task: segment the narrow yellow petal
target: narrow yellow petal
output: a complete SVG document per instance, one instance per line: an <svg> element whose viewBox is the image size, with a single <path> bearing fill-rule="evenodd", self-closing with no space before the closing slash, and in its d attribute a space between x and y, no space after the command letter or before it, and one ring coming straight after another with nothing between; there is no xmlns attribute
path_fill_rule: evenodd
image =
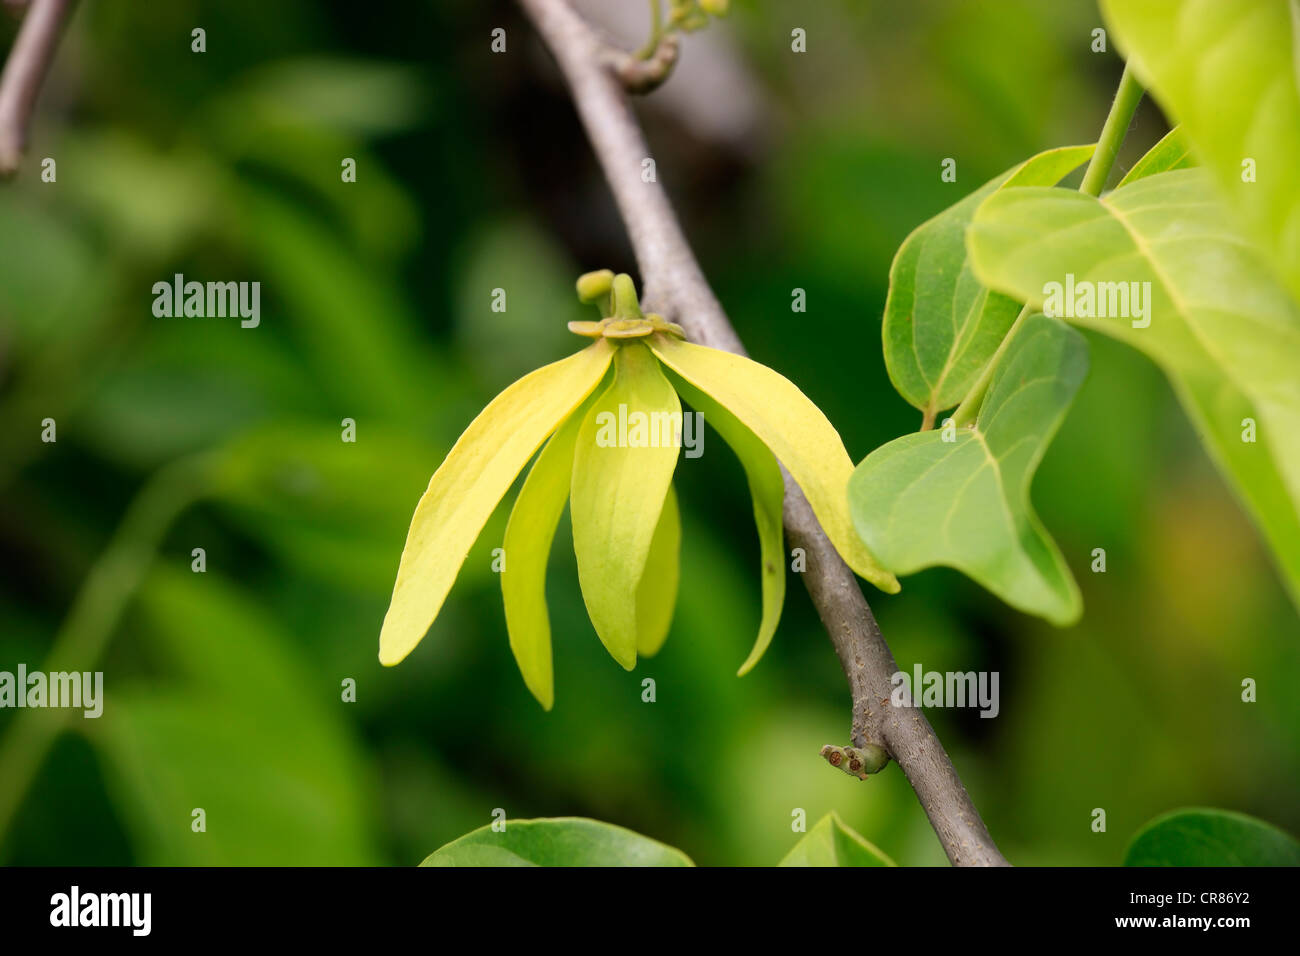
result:
<svg viewBox="0 0 1300 956"><path fill-rule="evenodd" d="M533 465L512 509L503 540L504 566L500 577L510 646L527 687L547 711L553 706L554 698L551 634L545 591L547 565L555 532L569 498L575 443L591 399L572 414L551 437Z"/></svg>
<svg viewBox="0 0 1300 956"><path fill-rule="evenodd" d="M783 511L784 483L776 458L757 436L714 399L670 370L667 375L680 394L724 440L737 456L746 472L760 542L762 611L758 634L750 654L737 673L742 676L750 671L761 658L773 637L782 613L786 585L783 546Z"/></svg>
<svg viewBox="0 0 1300 956"><path fill-rule="evenodd" d="M794 384L768 367L731 353L692 344L657 334L650 339L650 347L666 366L714 398L765 443L798 483L832 544L855 572L885 592L894 593L900 589L896 578L878 565L854 531L848 509L847 486L854 467L837 432L823 414Z"/></svg>
<svg viewBox="0 0 1300 956"><path fill-rule="evenodd" d="M415 510L399 566L392 598L380 632L380 662L388 667L401 661L421 640L438 613L464 559L495 507L540 445L600 383L612 358L612 346L600 339L579 353L531 372L500 393L467 428L436 472Z"/></svg>
<svg viewBox="0 0 1300 956"><path fill-rule="evenodd" d="M638 628L636 596L678 456L673 420L680 427L680 401L647 347L637 340L617 346L613 385L599 397L585 416L575 451L570 505L579 579L587 610L598 636L612 656L627 670L635 666Z"/></svg>
<svg viewBox="0 0 1300 956"><path fill-rule="evenodd" d="M636 595L637 629L637 651L640 656L653 656L661 649L668 636L675 610L680 576L681 520L675 488L670 483L648 554L645 567Z"/></svg>

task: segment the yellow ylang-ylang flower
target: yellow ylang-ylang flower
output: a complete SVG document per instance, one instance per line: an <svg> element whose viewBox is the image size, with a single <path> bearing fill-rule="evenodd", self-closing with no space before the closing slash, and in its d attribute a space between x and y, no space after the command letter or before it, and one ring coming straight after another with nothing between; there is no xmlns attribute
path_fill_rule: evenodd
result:
<svg viewBox="0 0 1300 956"><path fill-rule="evenodd" d="M602 271L579 279L579 297L602 306L602 321L568 323L571 330L594 341L576 354L533 371L503 390L470 424L433 476L415 510L380 637L380 662L394 666L414 649L434 621L470 549L495 508L531 458L541 448L514 505L505 532L501 580L510 645L529 691L549 710L554 698L550 628L545 596L546 568L553 538L565 506L569 505L580 587L594 629L607 650L625 669L633 669L637 656L657 653L667 636L677 596L681 528L672 480L679 453L678 442L610 441L611 421L681 421L681 395L736 453L746 471L759 533L762 575L762 612L757 641L739 673L752 669L772 639L782 609L785 585L782 535L783 463L798 483L832 543L855 572L890 594L898 590L897 580L875 562L853 530L845 490L854 467L837 432L823 414L794 384L769 368L741 356L685 342L682 329L656 315L642 315L631 278Z"/></svg>

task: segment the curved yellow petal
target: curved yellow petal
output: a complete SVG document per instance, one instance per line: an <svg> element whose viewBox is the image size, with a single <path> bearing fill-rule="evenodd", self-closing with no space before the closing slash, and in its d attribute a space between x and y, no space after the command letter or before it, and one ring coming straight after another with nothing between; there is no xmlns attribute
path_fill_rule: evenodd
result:
<svg viewBox="0 0 1300 956"><path fill-rule="evenodd" d="M878 564L854 532L848 508L847 486L854 467L837 432L821 411L794 384L770 368L737 355L657 334L650 339L650 346L665 365L714 398L762 440L798 483L831 542L847 563L859 575L887 593L899 591L897 579Z"/></svg>
<svg viewBox="0 0 1300 956"><path fill-rule="evenodd" d="M554 693L551 636L545 590L547 565L555 532L569 497L576 440L591 398L569 417L550 438L533 465L511 511L503 542L504 566L500 575L509 643L526 685L546 711L553 707Z"/></svg>
<svg viewBox="0 0 1300 956"><path fill-rule="evenodd" d="M637 651L640 656L653 656L661 649L668 636L675 610L680 576L681 523L679 506L674 488L670 483L649 550L644 571L636 593L637 633Z"/></svg>
<svg viewBox="0 0 1300 956"><path fill-rule="evenodd" d="M570 505L579 579L589 616L602 643L626 670L635 666L638 634L637 593L679 453L676 428L680 428L680 401L647 346L633 339L615 347L614 380L586 414L576 443Z"/></svg>
<svg viewBox="0 0 1300 956"><path fill-rule="evenodd" d="M530 373L506 388L472 421L433 476L416 508L398 568L392 599L381 629L379 659L386 667L400 662L420 642L440 609L464 559L495 507L540 445L600 383L612 358L612 346L602 340L571 356Z"/></svg>
<svg viewBox="0 0 1300 956"><path fill-rule="evenodd" d="M680 394L724 440L740 460L747 477L760 542L762 611L758 634L750 654L738 671L739 677L748 673L761 658L771 641L779 622L783 607L786 581L783 548L783 510L784 484L776 458L763 442L720 403L669 369L668 376Z"/></svg>

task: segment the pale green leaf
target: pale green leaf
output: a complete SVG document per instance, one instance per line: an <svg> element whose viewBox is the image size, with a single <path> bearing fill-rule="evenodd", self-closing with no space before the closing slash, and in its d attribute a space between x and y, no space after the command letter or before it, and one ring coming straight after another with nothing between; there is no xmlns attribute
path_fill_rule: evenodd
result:
<svg viewBox="0 0 1300 956"><path fill-rule="evenodd" d="M1195 165L1185 133L1181 127L1175 127L1160 140L1129 170L1116 187L1116 189L1146 177L1162 172L1191 167Z"/></svg>
<svg viewBox="0 0 1300 956"><path fill-rule="evenodd" d="M645 567L636 595L637 627L637 651L640 656L648 657L657 654L666 640L673 620L680 577L681 522L679 506L675 489L670 484L648 554Z"/></svg>
<svg viewBox="0 0 1300 956"><path fill-rule="evenodd" d="M472 544L502 497L543 442L601 382L612 357L612 346L600 339L578 353L526 375L499 394L467 428L433 476L415 511L399 566L392 599L380 634L380 661L385 665L397 664L419 643L438 613Z"/></svg>
<svg viewBox="0 0 1300 956"><path fill-rule="evenodd" d="M1176 811L1152 820L1135 836L1126 853L1124 866L1216 866L1300 866L1300 842L1276 827L1247 815L1222 810L1194 808Z"/></svg>
<svg viewBox="0 0 1300 956"><path fill-rule="evenodd" d="M614 658L627 670L635 666L638 643L637 592L679 454L680 401L647 347L637 340L616 346L613 383L593 404L584 418L575 450L570 506L579 579L587 610L599 638Z"/></svg>
<svg viewBox="0 0 1300 956"><path fill-rule="evenodd" d="M681 341L662 335L651 336L651 346L666 366L716 400L765 444L798 483L832 544L852 569L886 593L897 593L898 581L878 564L855 534L848 511L845 489L853 467L840 437L826 417L793 383L768 367L738 355Z"/></svg>
<svg viewBox="0 0 1300 956"><path fill-rule="evenodd" d="M1068 190L1028 188L994 195L980 209L968 237L973 261L980 276L993 287L1025 299L1037 307L1059 305L1067 320L1109 334L1144 352L1164 369L1207 447L1243 499L1276 554L1292 596L1300 603L1300 416L1300 312L1252 246L1232 229L1203 169L1184 169L1153 175L1116 190L1100 200ZM1110 291L1132 293L1131 283L1150 283L1146 317L1071 315L1079 311L1065 287L1070 280L1076 288L1105 288L1106 312L1126 311L1112 306ZM1249 419L1255 423L1253 442L1244 440Z"/></svg>
<svg viewBox="0 0 1300 956"><path fill-rule="evenodd" d="M421 866L444 867L471 866L593 866L616 867L693 867L692 861L679 850L621 827L584 818L552 818L544 819L504 820L504 830L495 831L490 823L441 847L422 862Z"/></svg>
<svg viewBox="0 0 1300 956"><path fill-rule="evenodd" d="M680 394L724 440L737 456L745 470L759 537L761 578L762 610L758 634L751 652L738 671L740 677L749 672L759 661L773 638L781 616L785 593L785 567L783 547L783 514L784 482L776 458L757 436L713 398L670 370L668 376Z"/></svg>
<svg viewBox="0 0 1300 956"><path fill-rule="evenodd" d="M1261 243L1294 296L1300 297L1300 191L1295 188L1296 161L1300 153L1300 91L1297 79L1297 18L1294 2L1274 0L1103 0L1102 9L1131 67L1170 118L1183 127L1199 160L1205 164L1251 236ZM1247 159L1254 162L1254 182L1243 178Z"/></svg>
<svg viewBox="0 0 1300 956"><path fill-rule="evenodd" d="M835 813L831 812L822 818L792 849L778 864L783 867L890 867L896 865L888 856L844 823Z"/></svg>
<svg viewBox="0 0 1300 956"><path fill-rule="evenodd" d="M930 417L961 402L991 357L1020 310L1018 301L989 291L975 277L967 260L965 233L980 202L1000 188L1054 184L1093 155L1094 145L1055 148L1037 155L1002 174L914 230L901 245L892 263L883 324L884 357L891 380L903 398Z"/></svg>
<svg viewBox="0 0 1300 956"><path fill-rule="evenodd" d="M1063 626L1075 622L1082 611L1078 588L1057 547L1045 531L1029 503L1029 488L1035 471L1087 371L1087 346L1081 335L1058 321L1034 314L1024 322L1000 360L973 428L931 430L901 437L870 454L854 473L848 493L857 529L872 552L897 573L907 574L936 565L954 566L1015 607Z"/></svg>
<svg viewBox="0 0 1300 956"><path fill-rule="evenodd" d="M569 497L576 441L589 401L569 416L548 441L534 463L512 509L503 540L504 566L500 575L509 644L527 687L547 711L554 705L554 691L551 634L545 591L547 566L555 532Z"/></svg>

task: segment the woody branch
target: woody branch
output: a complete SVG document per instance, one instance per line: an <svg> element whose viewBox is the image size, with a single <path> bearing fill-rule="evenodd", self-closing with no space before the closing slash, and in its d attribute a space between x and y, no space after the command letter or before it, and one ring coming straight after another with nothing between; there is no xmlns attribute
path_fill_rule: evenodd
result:
<svg viewBox="0 0 1300 956"><path fill-rule="evenodd" d="M627 229L643 280L646 307L681 325L694 342L744 355L744 347L698 265L662 185L641 179L642 162L650 155L627 93L638 88L616 70L623 58L564 0L518 0L556 59ZM852 695L852 742L856 747L882 746L904 771L953 865L1006 865L933 729L919 708L890 707L891 677L899 669L857 581L825 535L797 484L785 473L784 519L788 541L808 555L804 581L846 674Z"/></svg>
<svg viewBox="0 0 1300 956"><path fill-rule="evenodd" d="M28 132L37 97L54 55L62 28L72 8L73 0L32 0L0 77L0 176L10 177L17 170L26 147Z"/></svg>

